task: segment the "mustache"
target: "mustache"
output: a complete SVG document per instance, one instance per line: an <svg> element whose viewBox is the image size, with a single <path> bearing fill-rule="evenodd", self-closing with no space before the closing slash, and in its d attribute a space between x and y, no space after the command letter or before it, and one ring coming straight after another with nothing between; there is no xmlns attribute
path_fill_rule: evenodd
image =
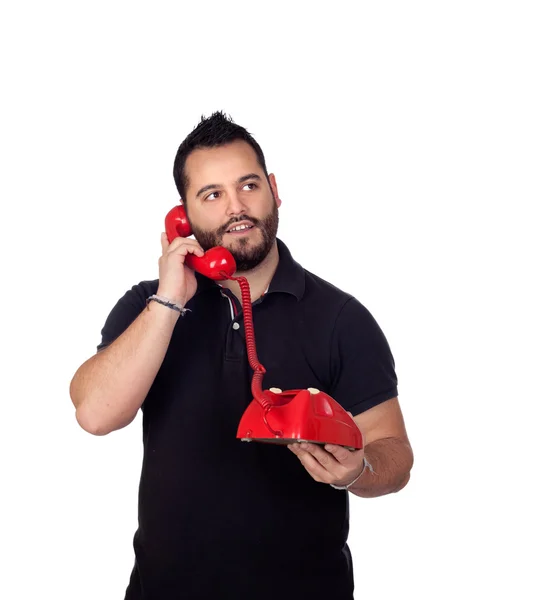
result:
<svg viewBox="0 0 538 600"><path fill-rule="evenodd" d="M218 231L218 235L224 235L228 229L234 225L234 223L238 223L244 221L250 221L255 227L259 223L259 219L255 218L246 215L241 217L235 218L229 221L225 226L221 227Z"/></svg>

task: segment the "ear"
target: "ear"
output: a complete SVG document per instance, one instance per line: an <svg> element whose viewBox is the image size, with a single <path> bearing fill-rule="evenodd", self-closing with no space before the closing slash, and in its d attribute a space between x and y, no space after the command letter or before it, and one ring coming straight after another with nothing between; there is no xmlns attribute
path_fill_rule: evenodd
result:
<svg viewBox="0 0 538 600"><path fill-rule="evenodd" d="M269 182L278 207L280 207L282 202L278 194L278 190L275 177L273 173L269 174Z"/></svg>
<svg viewBox="0 0 538 600"><path fill-rule="evenodd" d="M179 205L182 209L184 216L184 217L188 223L189 219L189 218L187 210L187 205L184 199L180 197L179 200Z"/></svg>

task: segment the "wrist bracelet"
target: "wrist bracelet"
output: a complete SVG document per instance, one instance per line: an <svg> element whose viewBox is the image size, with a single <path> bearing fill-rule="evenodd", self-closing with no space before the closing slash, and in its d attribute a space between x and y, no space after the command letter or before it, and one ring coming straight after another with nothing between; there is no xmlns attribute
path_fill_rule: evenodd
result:
<svg viewBox="0 0 538 600"><path fill-rule="evenodd" d="M147 298L146 303L146 307L148 307L150 301L154 301L158 303L168 307L180 313L181 316L185 316L186 312L190 312L190 310L172 302L167 298L155 294Z"/></svg>
<svg viewBox="0 0 538 600"><path fill-rule="evenodd" d="M350 487L358 481L365 471L367 468L370 472L374 472L373 469L372 465L368 462L364 456L363 457L363 467L360 473L353 481L348 484L344 486L338 486L331 484L330 484L334 489L343 490L349 490Z"/></svg>

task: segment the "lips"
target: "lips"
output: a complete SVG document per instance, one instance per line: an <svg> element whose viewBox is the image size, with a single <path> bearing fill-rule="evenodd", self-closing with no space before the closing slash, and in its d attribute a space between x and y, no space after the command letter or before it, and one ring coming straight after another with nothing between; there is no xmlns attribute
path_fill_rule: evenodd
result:
<svg viewBox="0 0 538 600"><path fill-rule="evenodd" d="M226 233L240 233L246 231L248 231L254 227L254 225L252 222L244 221L242 222L236 223L226 230ZM234 229L238 227L242 229Z"/></svg>

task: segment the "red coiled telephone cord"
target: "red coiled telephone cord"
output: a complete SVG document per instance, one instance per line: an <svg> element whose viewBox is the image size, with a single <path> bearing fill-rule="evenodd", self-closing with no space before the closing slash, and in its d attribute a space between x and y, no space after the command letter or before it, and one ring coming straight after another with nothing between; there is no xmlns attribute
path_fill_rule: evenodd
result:
<svg viewBox="0 0 538 600"><path fill-rule="evenodd" d="M247 352L249 363L254 372L251 384L251 388L253 396L260 404L264 410L264 423L273 434L277 437L281 437L283 432L274 430L267 421L267 415L274 405L265 395L262 388L262 382L266 369L260 362L257 355L252 313L252 307L250 295L250 289L248 281L245 277L232 277L223 272L222 273L223 278L239 282L241 291L244 316L245 335Z"/></svg>

